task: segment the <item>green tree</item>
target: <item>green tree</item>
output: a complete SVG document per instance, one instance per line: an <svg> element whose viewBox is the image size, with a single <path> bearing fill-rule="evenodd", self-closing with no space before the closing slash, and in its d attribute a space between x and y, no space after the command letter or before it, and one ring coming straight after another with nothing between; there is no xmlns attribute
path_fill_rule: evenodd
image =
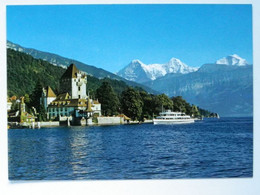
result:
<svg viewBox="0 0 260 195"><path fill-rule="evenodd" d="M161 109L171 109L171 111L173 107L173 103L172 101L168 96L164 94L160 94L160 95L153 96L152 99L152 104L153 112L156 116L157 115L163 110Z"/></svg>
<svg viewBox="0 0 260 195"><path fill-rule="evenodd" d="M143 104L142 113L142 118L152 119L151 118L153 117L154 109L153 104L153 100L152 96L154 95L149 94L145 91L140 91L139 93L142 99Z"/></svg>
<svg viewBox="0 0 260 195"><path fill-rule="evenodd" d="M128 88L122 92L121 102L123 113L125 114L133 120L137 120L142 121L143 119L143 102L141 97L138 91L130 87Z"/></svg>
<svg viewBox="0 0 260 195"><path fill-rule="evenodd" d="M191 116L194 117L199 117L200 115L200 114L196 105L192 105L191 110Z"/></svg>
<svg viewBox="0 0 260 195"><path fill-rule="evenodd" d="M165 94L162 94L158 95L158 98L161 103L161 105L162 105L164 109L172 109L173 105L173 101L166 95Z"/></svg>
<svg viewBox="0 0 260 195"><path fill-rule="evenodd" d="M199 112L201 116L205 117L209 117L213 115L212 114L210 111L202 109L203 108L197 107Z"/></svg>
<svg viewBox="0 0 260 195"><path fill-rule="evenodd" d="M102 106L102 111L103 115L108 116L110 116L118 114L119 109L120 105L119 99L118 98L110 84L107 82L103 82L101 86L97 89L96 93L96 97L97 97Z"/></svg>
<svg viewBox="0 0 260 195"><path fill-rule="evenodd" d="M31 95L30 106L31 106L35 107L38 111L42 102L41 101L43 86L41 82L39 81L38 80Z"/></svg>
<svg viewBox="0 0 260 195"><path fill-rule="evenodd" d="M47 119L47 113L43 105L44 104L40 105L38 112L38 121L46 121Z"/></svg>
<svg viewBox="0 0 260 195"><path fill-rule="evenodd" d="M47 112L44 107L43 104L42 93L43 93L42 89L43 91L43 86L41 82L39 80L36 84L35 88L31 96L31 98L30 102L29 107L33 107L36 108L37 114L38 112L38 117L37 117L39 121L46 121L47 119Z"/></svg>
<svg viewBox="0 0 260 195"><path fill-rule="evenodd" d="M174 97L172 98L173 104L173 111L185 112L186 114L190 114L191 106L181 97L183 96L176 96L178 97Z"/></svg>

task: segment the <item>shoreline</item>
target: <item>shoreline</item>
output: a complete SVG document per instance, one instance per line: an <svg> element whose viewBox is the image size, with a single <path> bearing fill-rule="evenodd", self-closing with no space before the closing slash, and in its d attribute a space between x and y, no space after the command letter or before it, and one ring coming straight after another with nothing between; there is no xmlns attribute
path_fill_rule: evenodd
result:
<svg viewBox="0 0 260 195"><path fill-rule="evenodd" d="M6 129L26 129L24 128L33 129L47 128L56 127L70 127L66 125L61 125L59 121L40 121L42 122L26 123L12 122L8 122L8 128ZM127 123L110 123L104 124L106 123L101 124L97 124L93 123L92 125L82 125L82 127L85 126L105 126L112 125L110 126L119 125L127 125L144 124L152 124L153 122L153 120L146 120L142 122L136 121L130 121ZM76 127L81 125L70 125L71 127L75 126Z"/></svg>
<svg viewBox="0 0 260 195"><path fill-rule="evenodd" d="M8 122L7 125L7 129L26 129L24 128L33 129L39 129L43 127L43 128L60 127L70 127L66 125L61 125L59 121L42 121L40 122L35 122L35 124L34 125L30 123L23 124L18 122ZM124 125L129 125L148 124L152 124L153 122L153 120L146 120L142 122L136 121L131 121L123 123L106 123L98 124L94 123L90 125L82 125L82 127L85 126L105 126ZM220 118L212 117L206 117L202 119L195 118L195 121L201 121L205 119L218 119ZM246 117L220 117L223 118L254 118L250 116ZM81 125L69 125L72 127L76 127ZM39 126L37 125L40 124Z"/></svg>

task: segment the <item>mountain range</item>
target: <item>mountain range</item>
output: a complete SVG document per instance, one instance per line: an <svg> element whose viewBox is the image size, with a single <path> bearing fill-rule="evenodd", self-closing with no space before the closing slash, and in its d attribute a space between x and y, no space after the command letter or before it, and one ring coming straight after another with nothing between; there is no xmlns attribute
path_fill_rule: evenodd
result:
<svg viewBox="0 0 260 195"><path fill-rule="evenodd" d="M140 60L133 60L130 64L117 73L127 79L134 80L162 93L164 93L171 97L174 96L181 96L189 102L204 108L218 113L223 116L253 116L253 66L248 64L248 62L244 59L235 54L217 60L215 63L201 65L201 68L196 68L190 67L179 60L174 58L171 59L170 62L162 65L155 64L147 65L143 64Z"/></svg>
<svg viewBox="0 0 260 195"><path fill-rule="evenodd" d="M164 76L170 73L178 73L185 74L196 71L199 69L195 67L190 67L185 64L178 59L173 57L170 61L164 64L149 64L147 65L142 62L139 60L134 60L131 62L124 68L116 74L128 80L134 81L136 82L143 83L152 80L156 80L156 79Z"/></svg>
<svg viewBox="0 0 260 195"><path fill-rule="evenodd" d="M124 68L117 73L117 75L102 69L91 66L75 60L70 59L54 54L33 49L26 48L8 41L7 44L7 48L22 52L28 54L37 59L41 59L57 66L66 67L71 63L75 63L80 70L100 79L103 78L110 78L112 79L126 82L128 85L140 87L151 93L164 93L171 97L174 96L181 96L190 103L197 105L212 112L216 112L222 116L253 116L253 66L251 65L244 59L235 54L224 57L218 60L214 63L202 65L200 68L190 67L177 58L173 58L164 64L145 64L138 60L134 60Z"/></svg>

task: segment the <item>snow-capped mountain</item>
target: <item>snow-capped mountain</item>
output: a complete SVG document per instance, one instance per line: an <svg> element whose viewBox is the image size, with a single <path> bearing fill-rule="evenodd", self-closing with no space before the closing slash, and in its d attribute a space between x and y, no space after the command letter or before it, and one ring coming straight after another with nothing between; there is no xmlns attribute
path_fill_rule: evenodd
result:
<svg viewBox="0 0 260 195"><path fill-rule="evenodd" d="M116 74L128 80L132 81L136 81L140 83L145 82L151 80L149 79L148 79L147 75L143 68L146 65L141 62L142 61L137 60L133 60L124 68Z"/></svg>
<svg viewBox="0 0 260 195"><path fill-rule="evenodd" d="M198 72L215 72L233 70L236 68L242 67L245 66L249 66L248 62L247 61L236 54L234 54L226 57L224 57L216 61L215 63L207 64L202 65L199 69Z"/></svg>
<svg viewBox="0 0 260 195"><path fill-rule="evenodd" d="M230 55L226 57L220 59L215 62L215 64L220 64L236 66L242 66L249 65L246 60L242 58L236 54L232 54L234 55Z"/></svg>
<svg viewBox="0 0 260 195"><path fill-rule="evenodd" d="M187 74L168 74L155 80L144 83L147 86L162 93L164 93L171 97L174 96L181 96L189 102L209 110L213 110L223 116L252 116L253 112L253 66L237 55L231 55L221 59L214 63L202 65L198 71Z"/></svg>
<svg viewBox="0 0 260 195"><path fill-rule="evenodd" d="M134 60L124 68L117 73L119 76L123 77L128 80L135 81L141 83L156 79L170 73L176 73L185 74L196 71L199 69L195 67L190 67L179 60L180 59L173 58L170 61L164 64L148 64L148 65L143 63L139 60Z"/></svg>

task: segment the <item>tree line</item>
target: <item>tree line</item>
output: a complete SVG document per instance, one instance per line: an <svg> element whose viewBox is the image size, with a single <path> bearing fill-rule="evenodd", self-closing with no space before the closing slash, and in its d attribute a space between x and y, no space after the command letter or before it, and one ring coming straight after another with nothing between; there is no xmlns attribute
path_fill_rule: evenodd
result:
<svg viewBox="0 0 260 195"><path fill-rule="evenodd" d="M215 114L208 111L200 108L195 105L190 104L180 96L170 98L164 94L156 95L147 93L146 91L129 87L123 90L121 94L116 94L113 88L109 83L105 81L96 91L95 95L98 99L102 106L102 114L106 116L110 116L117 115L122 113L129 117L133 120L143 121L145 119L151 119L156 116L158 116L162 109L170 109L173 111L183 112L193 117L204 117L215 116Z"/></svg>

